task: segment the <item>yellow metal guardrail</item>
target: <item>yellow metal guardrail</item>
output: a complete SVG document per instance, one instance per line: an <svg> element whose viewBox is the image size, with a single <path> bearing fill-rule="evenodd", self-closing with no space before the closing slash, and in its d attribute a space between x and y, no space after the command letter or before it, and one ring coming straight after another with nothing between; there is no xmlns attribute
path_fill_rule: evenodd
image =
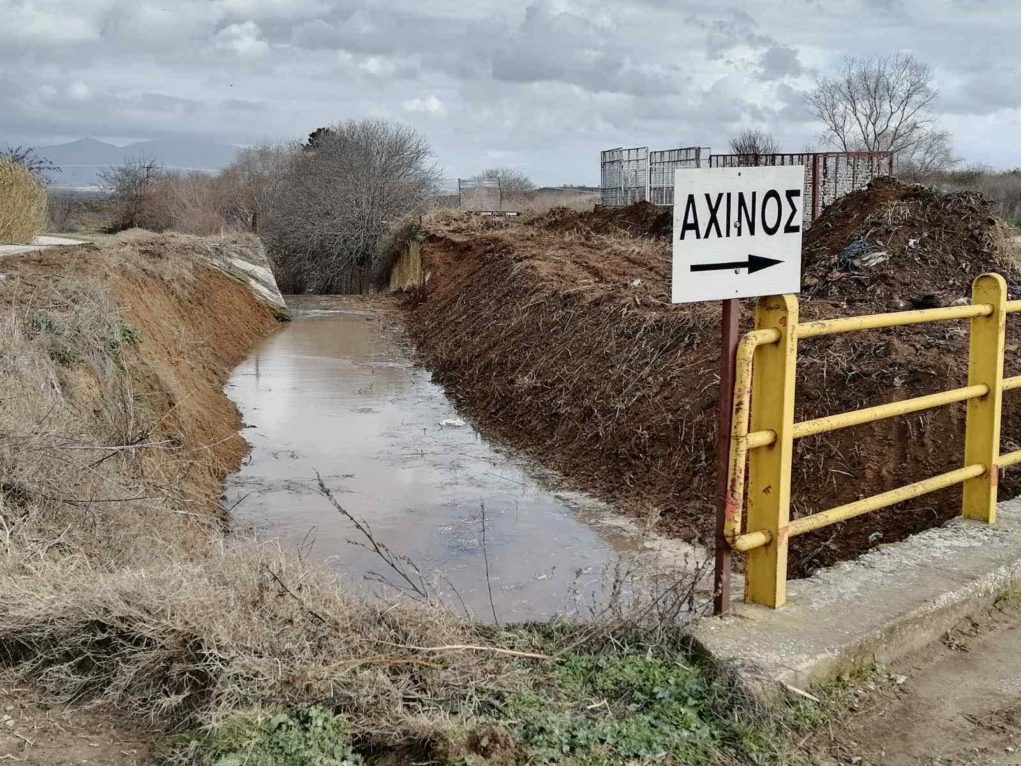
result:
<svg viewBox="0 0 1021 766"><path fill-rule="evenodd" d="M756 329L743 335L737 347L730 456L725 515L725 537L733 549L747 553L745 600L777 608L785 603L788 542L791 537L958 484L963 484L963 516L995 524L998 471L1003 467L1021 463L1021 450L1000 455L1001 392L1021 387L1021 376L1003 379L1006 315L1021 311L1021 301L1008 301L1005 279L998 274L985 274L974 280L972 303L967 305L799 323L797 297L789 295L760 298L756 311ZM961 319L970 320L968 386L947 391L801 422L794 423L795 373L798 341L840 333ZM793 440L954 403L968 402L963 468L805 517L789 519Z"/></svg>

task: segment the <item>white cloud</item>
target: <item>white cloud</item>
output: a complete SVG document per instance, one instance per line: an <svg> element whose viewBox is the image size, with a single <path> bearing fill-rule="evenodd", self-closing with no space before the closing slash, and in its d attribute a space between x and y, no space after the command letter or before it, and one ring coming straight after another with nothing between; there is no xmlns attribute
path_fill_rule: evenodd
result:
<svg viewBox="0 0 1021 766"><path fill-rule="evenodd" d="M405 100L402 104L404 111L414 114L426 114L435 117L446 115L446 108L444 104L437 96L431 94L425 97L417 97Z"/></svg>
<svg viewBox="0 0 1021 766"><path fill-rule="evenodd" d="M35 44L58 45L95 41L101 36L96 14L90 14L86 5L81 8L69 7L65 4L49 1L17 0L0 0L0 41L9 41L15 44Z"/></svg>
<svg viewBox="0 0 1021 766"><path fill-rule="evenodd" d="M329 13L330 3L325 0L220 0L209 4L219 6L228 14L236 18L260 20L277 19L289 20L311 18Z"/></svg>
<svg viewBox="0 0 1021 766"><path fill-rule="evenodd" d="M67 93L68 97L76 101L83 101L89 98L91 94L91 90L88 85L81 81L72 81L67 88Z"/></svg>
<svg viewBox="0 0 1021 766"><path fill-rule="evenodd" d="M907 50L936 68L944 124L954 132L958 154L1000 166L1021 165L1021 147L1012 139L1021 113L1021 91L1014 86L1019 67L1007 55L1021 35L1021 5L1014 0L756 0L618 0L613 4L591 0L313 0L0 0L0 143L44 143L56 136L197 137L240 142L292 139L330 122L370 115L404 120L423 132L450 173L470 174L488 160L486 152L505 152L540 183L595 181L598 148L615 145L719 144L741 126L772 130L791 150L800 150L820 133L802 102L815 74L832 70L842 58Z"/></svg>
<svg viewBox="0 0 1021 766"><path fill-rule="evenodd" d="M269 44L260 37L260 28L254 21L246 21L242 23L230 24L219 31L215 37L215 46L220 50L232 53L241 58L249 59L261 57L269 51Z"/></svg>

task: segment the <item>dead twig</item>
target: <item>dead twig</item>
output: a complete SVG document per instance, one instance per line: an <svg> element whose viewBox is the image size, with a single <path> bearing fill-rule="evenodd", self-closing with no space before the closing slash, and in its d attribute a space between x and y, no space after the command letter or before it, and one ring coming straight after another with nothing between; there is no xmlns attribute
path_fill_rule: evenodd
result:
<svg viewBox="0 0 1021 766"><path fill-rule="evenodd" d="M487 549L486 524L486 518L485 503L480 504L481 512L481 544L484 561L488 598L494 622L498 627L502 627L498 618L493 595L490 568Z"/></svg>
<svg viewBox="0 0 1021 766"><path fill-rule="evenodd" d="M405 582L412 592L425 601L432 603L433 599L428 585L418 568L407 558L394 553L383 543L377 540L368 525L360 520L339 504L332 492L325 484L320 474L316 470L316 477L319 491L336 510L351 522L367 541L369 549L375 552L380 558L399 578ZM414 572L414 578L406 570L404 565L409 566ZM380 577L381 582L390 583L384 578Z"/></svg>
<svg viewBox="0 0 1021 766"><path fill-rule="evenodd" d="M470 651L483 652L530 659L545 660L557 660L555 656L545 654L480 645L468 644L459 644L425 647L401 644L387 644L396 647L416 651L439 653L449 651Z"/></svg>

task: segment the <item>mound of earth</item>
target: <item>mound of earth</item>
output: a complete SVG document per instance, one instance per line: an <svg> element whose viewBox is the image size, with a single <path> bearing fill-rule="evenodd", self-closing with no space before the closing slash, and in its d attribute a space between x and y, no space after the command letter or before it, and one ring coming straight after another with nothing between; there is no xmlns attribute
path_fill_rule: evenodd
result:
<svg viewBox="0 0 1021 766"><path fill-rule="evenodd" d="M619 208L601 208L586 212L580 213L564 208L556 208L532 220L534 225L558 232L571 232L587 234L619 234L631 236L670 240L672 233L672 209L661 208L646 201L642 201L627 207Z"/></svg>
<svg viewBox="0 0 1021 766"><path fill-rule="evenodd" d="M444 213L427 221L423 254L428 283L409 300L408 324L422 360L463 410L484 428L559 471L570 484L601 495L658 530L688 539L712 540L715 502L714 455L717 428L718 308L715 304L671 305L669 293L669 222L651 204L578 214L563 210L524 220L489 220ZM806 264L801 316L808 319L887 310L932 292L946 303L967 295L974 275L1010 266L996 242L999 225L976 197L938 193L884 179L825 212L805 237ZM965 385L966 324L938 324L806 341L800 350L796 419L802 420ZM807 515L961 466L964 406L955 406L800 440L796 449L792 515ZM958 515L960 489L951 489L796 538L791 545L791 572L797 576ZM861 238L868 256L883 248L890 257L859 260L842 269L841 252ZM1005 442L1021 443L1021 421L1008 405L1004 414ZM1001 480L1002 497L1013 496L1021 486L1008 475ZM1008 347L1015 351L1021 338L1012 330ZM752 315L750 301L743 308L746 328Z"/></svg>
<svg viewBox="0 0 1021 766"><path fill-rule="evenodd" d="M845 196L827 208L805 235L803 254L803 284L808 298L833 298L879 311L950 304L970 294L972 279L983 270L998 270L1011 280L1018 268L1008 252L1011 244L1007 227L992 214L989 204L978 193L964 192L944 194L932 188L899 182L892 178L879 178L866 188Z"/></svg>

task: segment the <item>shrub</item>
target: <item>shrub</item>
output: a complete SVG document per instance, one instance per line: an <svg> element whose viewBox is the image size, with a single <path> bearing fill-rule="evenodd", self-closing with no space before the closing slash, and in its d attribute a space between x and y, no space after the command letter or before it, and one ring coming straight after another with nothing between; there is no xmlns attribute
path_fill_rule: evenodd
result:
<svg viewBox="0 0 1021 766"><path fill-rule="evenodd" d="M266 209L259 222L259 231L273 260L278 283L285 292L341 293L365 291L384 258L388 236L413 214L425 211L437 189L438 173L431 161L431 150L421 136L407 126L379 120L351 121L315 131L306 145L292 152L278 180L274 183Z"/></svg>
<svg viewBox="0 0 1021 766"><path fill-rule="evenodd" d="M101 176L110 190L114 214L110 229L115 232L131 228L141 228L158 232L170 230L197 235L221 234L226 227L216 177L200 171L179 173L167 171L155 160L129 160L123 164L105 170Z"/></svg>
<svg viewBox="0 0 1021 766"><path fill-rule="evenodd" d="M143 228L159 232L170 227L169 219L164 208L157 202L157 191L160 179L164 177L165 171L159 163L152 159L136 159L126 161L121 165L109 167L100 173L101 178L110 191L116 214L111 230L116 231L132 228Z"/></svg>
<svg viewBox="0 0 1021 766"><path fill-rule="evenodd" d="M263 145L242 149L232 163L221 171L215 180L215 196L217 205L227 225L235 229L257 233L259 229L259 219L263 216L271 198L271 193L276 180L282 176L290 158L297 147L286 145Z"/></svg>
<svg viewBox="0 0 1021 766"><path fill-rule="evenodd" d="M45 225L47 212L47 195L45 187L30 171L8 159L0 158L0 242L28 243L40 233Z"/></svg>

